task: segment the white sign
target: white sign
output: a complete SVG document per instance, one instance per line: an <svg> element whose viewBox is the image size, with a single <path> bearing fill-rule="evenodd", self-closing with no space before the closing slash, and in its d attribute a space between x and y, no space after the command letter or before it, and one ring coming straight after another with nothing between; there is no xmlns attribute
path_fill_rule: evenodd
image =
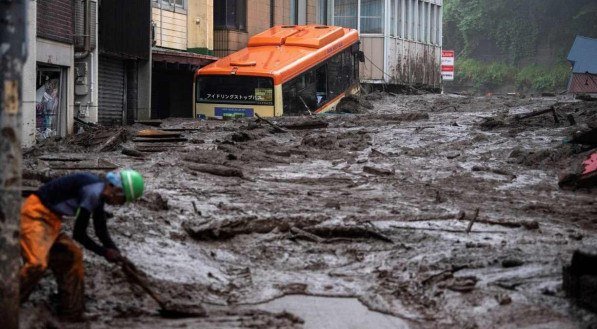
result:
<svg viewBox="0 0 597 329"><path fill-rule="evenodd" d="M454 72L455 56L455 52L452 50L442 50L441 63L441 72L442 80L447 81L453 81L454 79Z"/></svg>

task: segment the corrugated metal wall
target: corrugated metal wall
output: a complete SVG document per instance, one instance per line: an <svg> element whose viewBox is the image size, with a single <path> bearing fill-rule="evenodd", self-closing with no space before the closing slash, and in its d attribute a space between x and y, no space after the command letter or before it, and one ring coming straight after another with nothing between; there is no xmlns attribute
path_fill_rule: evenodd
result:
<svg viewBox="0 0 597 329"><path fill-rule="evenodd" d="M98 113L99 123L103 125L122 125L125 113L124 109L126 104L125 99L126 92L125 71L124 61L119 59L112 58L100 55L99 60L99 108Z"/></svg>

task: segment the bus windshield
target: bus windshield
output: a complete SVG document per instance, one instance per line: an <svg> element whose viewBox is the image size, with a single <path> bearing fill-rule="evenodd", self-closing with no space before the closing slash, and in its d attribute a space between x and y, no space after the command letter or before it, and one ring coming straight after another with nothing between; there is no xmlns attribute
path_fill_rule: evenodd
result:
<svg viewBox="0 0 597 329"><path fill-rule="evenodd" d="M265 77L239 76L232 75L220 76L197 76L196 85L196 103L213 103L257 105L274 105L273 79Z"/></svg>

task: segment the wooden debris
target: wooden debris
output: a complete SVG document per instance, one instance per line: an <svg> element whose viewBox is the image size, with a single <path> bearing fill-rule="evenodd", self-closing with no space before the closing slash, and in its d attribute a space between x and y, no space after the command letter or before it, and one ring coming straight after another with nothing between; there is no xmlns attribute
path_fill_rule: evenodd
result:
<svg viewBox="0 0 597 329"><path fill-rule="evenodd" d="M244 177L242 170L232 167L221 165L197 164L188 164L187 167L192 170L207 173L214 175L228 177L240 177L240 178Z"/></svg>
<svg viewBox="0 0 597 329"><path fill-rule="evenodd" d="M133 138L133 142L152 143L157 143L164 142L162 143L173 142L184 142L188 140L187 138L173 137L162 137L158 138L152 137L135 137L137 138Z"/></svg>
<svg viewBox="0 0 597 329"><path fill-rule="evenodd" d="M57 163L58 161L63 162L78 162L86 160L83 158L72 158L68 157L68 158L63 157L47 156L42 156L37 159L44 161L52 162L56 161Z"/></svg>
<svg viewBox="0 0 597 329"><path fill-rule="evenodd" d="M296 227L291 227L290 230L294 235L293 237L295 238L299 237L308 240L319 243L323 243L327 240L316 235Z"/></svg>
<svg viewBox="0 0 597 329"><path fill-rule="evenodd" d="M95 152L99 152L108 151L115 147L118 142L123 138L125 132L125 128L119 128L113 135L94 149Z"/></svg>
<svg viewBox="0 0 597 329"><path fill-rule="evenodd" d="M476 208L475 213L473 217L469 223L466 230L466 233L470 233L473 225L477 218L479 213L479 208Z"/></svg>
<svg viewBox="0 0 597 329"><path fill-rule="evenodd" d="M71 165L55 164L57 165L50 165L50 169L57 170L103 170L101 171L110 170L114 170L118 168L118 166L108 161L102 159L98 159L97 164L91 164L88 162L79 163Z"/></svg>
<svg viewBox="0 0 597 329"><path fill-rule="evenodd" d="M122 154L134 157L140 157L140 158L144 157L144 154L141 152L135 149L128 148L124 147L122 150Z"/></svg>
<svg viewBox="0 0 597 329"><path fill-rule="evenodd" d="M421 231L436 231L440 232L457 233L466 233L468 232L461 230L463 229L446 229L442 228L422 227L415 227L405 226L391 225L390 227L394 229L406 230ZM508 232L500 231L472 231L468 233L482 233L489 234L506 233Z"/></svg>
<svg viewBox="0 0 597 329"><path fill-rule="evenodd" d="M555 124L559 123L559 120L556 112L556 108L555 106L551 106L547 109L545 109L537 111L515 115L514 118L516 120L520 120L529 118L537 116L548 113L552 113L554 120Z"/></svg>
<svg viewBox="0 0 597 329"><path fill-rule="evenodd" d="M318 129L327 128L329 125L329 123L324 121L318 120L304 120L306 121L290 123L282 125L282 127L283 127L290 130L299 130Z"/></svg>
<svg viewBox="0 0 597 329"><path fill-rule="evenodd" d="M175 132L171 132L160 130L150 129L146 129L144 130L138 131L136 135L137 137L154 138L177 138L181 136L181 133Z"/></svg>
<svg viewBox="0 0 597 329"><path fill-rule="evenodd" d="M256 113L255 114L255 115L258 119L263 121L267 123L268 124L273 127L275 132L284 133L288 132L277 125L268 120L264 118L263 118Z"/></svg>
<svg viewBox="0 0 597 329"><path fill-rule="evenodd" d="M380 233L373 229L364 228L359 226L316 226L312 227L307 227L302 229L315 235L327 238L341 237L342 238L371 238L383 241L383 242L394 243L394 241L388 237Z"/></svg>
<svg viewBox="0 0 597 329"><path fill-rule="evenodd" d="M396 173L392 170L383 168L379 168L370 166L364 166L363 168L363 172L365 172L371 174L383 176L388 176L393 175Z"/></svg>
<svg viewBox="0 0 597 329"><path fill-rule="evenodd" d="M201 216L202 214L198 209L196 205L195 201L193 201L191 202L194 210L196 214L197 214Z"/></svg>

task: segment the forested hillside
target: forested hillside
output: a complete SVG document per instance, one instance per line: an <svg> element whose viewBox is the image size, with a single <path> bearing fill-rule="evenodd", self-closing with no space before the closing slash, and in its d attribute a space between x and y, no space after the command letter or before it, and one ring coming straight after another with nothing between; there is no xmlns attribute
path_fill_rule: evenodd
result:
<svg viewBox="0 0 597 329"><path fill-rule="evenodd" d="M444 0L444 48L457 50L457 84L481 91L490 91L498 89L515 89L521 91L557 91L565 88L569 67L565 59L568 51L576 35L597 37L597 0Z"/></svg>

